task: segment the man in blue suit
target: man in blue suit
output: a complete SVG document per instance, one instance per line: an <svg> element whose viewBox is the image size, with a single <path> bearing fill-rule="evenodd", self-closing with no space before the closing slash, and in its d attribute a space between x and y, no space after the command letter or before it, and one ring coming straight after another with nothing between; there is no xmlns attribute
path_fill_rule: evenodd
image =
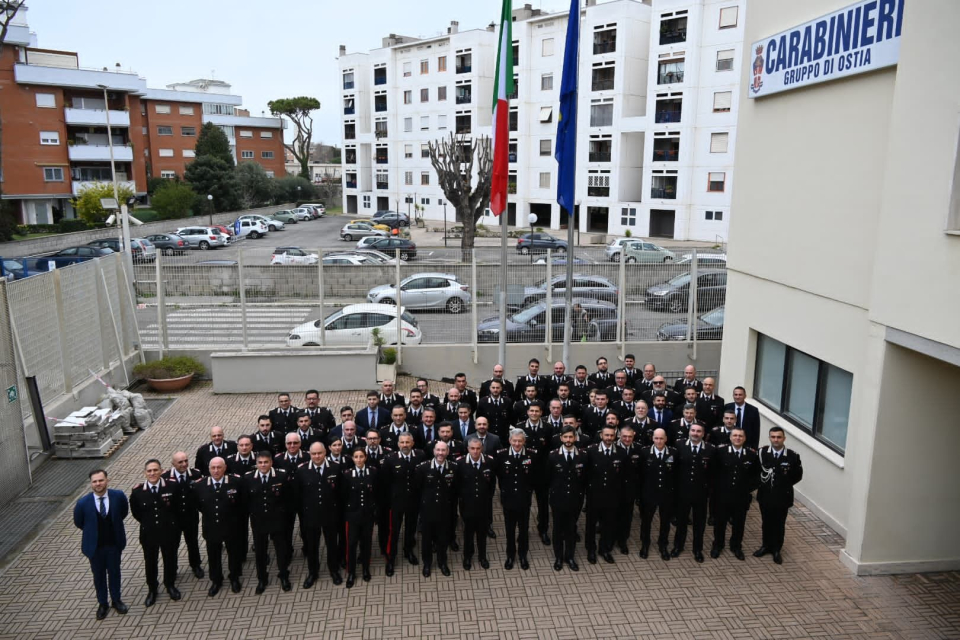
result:
<svg viewBox="0 0 960 640"><path fill-rule="evenodd" d="M367 395L367 407L357 411L354 419L358 429L358 433L365 434L368 430L373 429L378 430L389 425L391 421L390 413L379 406L379 395L377 391L370 391Z"/></svg>
<svg viewBox="0 0 960 640"><path fill-rule="evenodd" d="M74 510L74 522L76 527L82 530L81 552L90 560L99 607L96 616L97 620L103 620L108 613L107 584L109 575L110 602L119 614L126 614L129 608L121 601L121 585L120 562L121 554L126 544L126 536L123 522L129 511L128 501L123 491L108 489L108 473L101 468L89 473L92 492L82 497L77 503Z"/></svg>

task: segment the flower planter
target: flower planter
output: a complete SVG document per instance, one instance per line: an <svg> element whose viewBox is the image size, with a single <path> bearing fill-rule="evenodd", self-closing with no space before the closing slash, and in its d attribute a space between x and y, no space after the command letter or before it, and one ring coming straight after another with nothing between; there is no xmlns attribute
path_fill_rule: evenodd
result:
<svg viewBox="0 0 960 640"><path fill-rule="evenodd" d="M382 382L385 380L390 380L395 381L397 368L396 364L377 364L377 381Z"/></svg>
<svg viewBox="0 0 960 640"><path fill-rule="evenodd" d="M188 375L176 378L158 379L147 378L146 380L150 388L156 391L166 393L179 391L189 386L195 374L191 373Z"/></svg>

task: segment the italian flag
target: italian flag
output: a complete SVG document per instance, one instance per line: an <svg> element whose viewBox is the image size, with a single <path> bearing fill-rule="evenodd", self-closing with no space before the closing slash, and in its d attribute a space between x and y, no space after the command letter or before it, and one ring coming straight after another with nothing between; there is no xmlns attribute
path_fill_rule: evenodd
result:
<svg viewBox="0 0 960 640"><path fill-rule="evenodd" d="M493 157L490 203L491 211L496 215L503 213L507 207L509 112L508 97L513 91L512 7L511 0L503 0L493 97L492 137Z"/></svg>

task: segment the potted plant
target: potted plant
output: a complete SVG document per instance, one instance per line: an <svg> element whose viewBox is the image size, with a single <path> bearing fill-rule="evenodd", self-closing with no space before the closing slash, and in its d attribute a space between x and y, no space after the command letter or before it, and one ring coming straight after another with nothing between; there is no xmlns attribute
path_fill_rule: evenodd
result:
<svg viewBox="0 0 960 640"><path fill-rule="evenodd" d="M379 383L385 380L396 380L396 368L397 352L396 348L390 347L384 347L385 340L381 331L378 327L371 330L371 339L372 345L377 349L377 379Z"/></svg>
<svg viewBox="0 0 960 640"><path fill-rule="evenodd" d="M153 361L136 365L133 370L135 375L146 380L151 389L161 392L172 392L181 390L187 387L195 375L204 375L205 367L195 358L188 356L172 356Z"/></svg>

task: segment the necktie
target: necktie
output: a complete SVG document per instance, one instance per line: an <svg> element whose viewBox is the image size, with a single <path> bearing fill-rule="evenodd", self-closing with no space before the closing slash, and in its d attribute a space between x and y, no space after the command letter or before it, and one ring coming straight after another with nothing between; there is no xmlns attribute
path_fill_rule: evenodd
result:
<svg viewBox="0 0 960 640"><path fill-rule="evenodd" d="M375 420L374 413L371 409L368 413L369 413L368 422L368 426L373 427L375 427L376 423Z"/></svg>
<svg viewBox="0 0 960 640"><path fill-rule="evenodd" d="M216 457L219 457L220 455L220 450L218 447L214 447L214 452Z"/></svg>
<svg viewBox="0 0 960 640"><path fill-rule="evenodd" d="M695 455L698 455L699 453L699 445L697 445L694 447L694 451Z"/></svg>
<svg viewBox="0 0 960 640"><path fill-rule="evenodd" d="M185 477L182 475L178 473L176 475L178 484L179 483L183 483Z"/></svg>
<svg viewBox="0 0 960 640"><path fill-rule="evenodd" d="M432 438L432 428L428 427L427 426L426 433L426 440L431 442Z"/></svg>
<svg viewBox="0 0 960 640"><path fill-rule="evenodd" d="M780 452L775 452L775 460L778 460L780 456Z"/></svg>
<svg viewBox="0 0 960 640"><path fill-rule="evenodd" d="M482 449L485 443L485 437L481 437L480 440Z"/></svg>
<svg viewBox="0 0 960 640"><path fill-rule="evenodd" d="M475 465L476 470L479 471L480 469L480 462L476 462Z"/></svg>
<svg viewBox="0 0 960 640"><path fill-rule="evenodd" d="M742 411L741 407L737 407L737 424L738 426L742 426L742 420L741 411Z"/></svg>
<svg viewBox="0 0 960 640"><path fill-rule="evenodd" d="M662 452L659 452L658 450L658 460L661 461L662 461Z"/></svg>
<svg viewBox="0 0 960 640"><path fill-rule="evenodd" d="M661 417L661 413L658 409L656 412L656 420L659 424L660 423L662 419Z"/></svg>
<svg viewBox="0 0 960 640"><path fill-rule="evenodd" d="M219 491L220 485L221 484L218 480L216 483L215 481L215 491Z"/></svg>
<svg viewBox="0 0 960 640"><path fill-rule="evenodd" d="M569 453L571 452L566 452L565 456L566 458L566 462L569 463L572 461L572 455Z"/></svg>
<svg viewBox="0 0 960 640"><path fill-rule="evenodd" d="M99 496L100 502L100 507L99 511L101 516L106 518L107 514L107 513L105 501L106 496L101 496L100 498Z"/></svg>
<svg viewBox="0 0 960 640"><path fill-rule="evenodd" d="M611 450L609 449L605 449L605 455L609 457L611 453Z"/></svg>
<svg viewBox="0 0 960 640"><path fill-rule="evenodd" d="M265 485L267 484L267 477L264 475L261 476L262 482L262 484Z"/></svg>
<svg viewBox="0 0 960 640"><path fill-rule="evenodd" d="M737 450L737 454L739 460L742 456L742 450L738 451Z"/></svg>
<svg viewBox="0 0 960 640"><path fill-rule="evenodd" d="M152 492L155 496L158 492L158 488L157 486L153 486L152 488Z"/></svg>

